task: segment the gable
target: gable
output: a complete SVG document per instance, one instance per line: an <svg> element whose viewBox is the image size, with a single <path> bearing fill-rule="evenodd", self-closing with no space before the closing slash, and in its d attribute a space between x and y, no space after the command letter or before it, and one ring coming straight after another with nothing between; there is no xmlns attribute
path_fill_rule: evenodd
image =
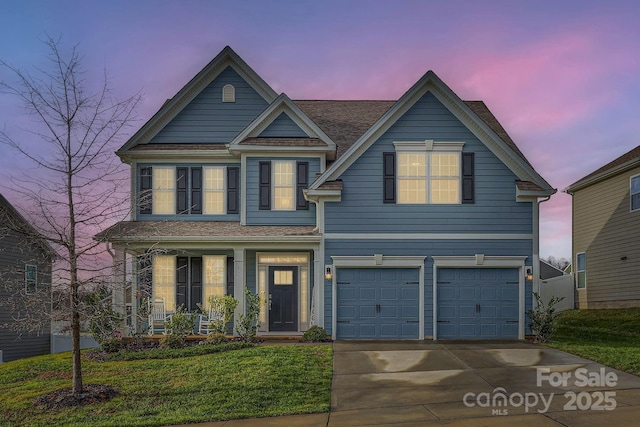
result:
<svg viewBox="0 0 640 427"><path fill-rule="evenodd" d="M260 138L279 137L304 138L309 137L306 132L301 129L289 116L286 112L283 112L257 136Z"/></svg>
<svg viewBox="0 0 640 427"><path fill-rule="evenodd" d="M258 115L268 106L267 101L261 97L259 93L230 66L228 66L190 102L161 130L151 139L149 143L214 143L227 144ZM234 85L236 102L222 102L222 95L223 87L228 84Z"/></svg>

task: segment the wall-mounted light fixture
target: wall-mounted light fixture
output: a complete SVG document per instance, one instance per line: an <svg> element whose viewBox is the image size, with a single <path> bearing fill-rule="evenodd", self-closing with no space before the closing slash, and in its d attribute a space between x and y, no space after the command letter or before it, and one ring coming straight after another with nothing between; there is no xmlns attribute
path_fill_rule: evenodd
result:
<svg viewBox="0 0 640 427"><path fill-rule="evenodd" d="M525 280L530 282L533 281L533 271L532 267L528 266L526 267L525 268Z"/></svg>
<svg viewBox="0 0 640 427"><path fill-rule="evenodd" d="M330 265L326 265L325 268L325 279L328 280L332 280L333 275L332 272L332 266Z"/></svg>

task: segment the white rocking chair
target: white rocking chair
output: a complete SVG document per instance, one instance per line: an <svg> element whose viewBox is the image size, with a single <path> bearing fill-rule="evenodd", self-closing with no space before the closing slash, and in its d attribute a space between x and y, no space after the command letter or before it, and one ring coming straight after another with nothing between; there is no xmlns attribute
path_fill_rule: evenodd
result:
<svg viewBox="0 0 640 427"><path fill-rule="evenodd" d="M223 318L220 313L214 312L213 308L209 308L207 315L201 313L199 321L198 333L201 335L207 335L212 332L210 327L212 323L216 322L220 322Z"/></svg>
<svg viewBox="0 0 640 427"><path fill-rule="evenodd" d="M167 332L166 323L170 315L166 312L165 308L165 304L164 300L157 300L150 304L149 316L148 320L149 328L149 335L160 334L166 334Z"/></svg>

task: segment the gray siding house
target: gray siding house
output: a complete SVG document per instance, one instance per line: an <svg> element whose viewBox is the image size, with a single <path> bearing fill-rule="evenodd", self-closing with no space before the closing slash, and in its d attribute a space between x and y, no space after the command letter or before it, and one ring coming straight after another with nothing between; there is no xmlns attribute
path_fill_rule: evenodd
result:
<svg viewBox="0 0 640 427"><path fill-rule="evenodd" d="M640 145L569 186L565 191L572 196L572 269L575 279L577 308L607 308L640 307L640 223Z"/></svg>
<svg viewBox="0 0 640 427"><path fill-rule="evenodd" d="M0 194L0 346L1 362L6 362L21 358L50 353L51 323L49 315L51 310L51 274L53 251L45 242L38 238L36 232L12 205ZM18 321L28 324L27 329L15 327Z"/></svg>
<svg viewBox="0 0 640 427"><path fill-rule="evenodd" d="M170 100L116 153L131 167L132 218L103 231L96 238L112 243L117 260L140 257L153 248L148 286L139 279L131 292L139 296L145 286L152 299L163 299L169 311L183 304L191 311L213 294L233 294L244 308L244 287L261 297L260 333L295 335L320 324L336 339L478 339L485 338L524 339L526 316L539 281L539 203L556 191L537 173L483 102L462 100L430 70L397 101L292 100L285 94L278 94L228 46ZM124 283L125 269L121 266L117 278ZM133 262L133 271L142 269L142 262ZM116 305L127 298L122 294L115 296Z"/></svg>

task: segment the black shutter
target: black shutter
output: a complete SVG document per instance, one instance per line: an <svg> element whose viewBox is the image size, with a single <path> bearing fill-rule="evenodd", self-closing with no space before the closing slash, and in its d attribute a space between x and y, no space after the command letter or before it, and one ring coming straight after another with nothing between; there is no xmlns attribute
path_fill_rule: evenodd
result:
<svg viewBox="0 0 640 427"><path fill-rule="evenodd" d="M191 260L190 297L189 311L193 312L198 310L197 304L202 304L202 258L191 258Z"/></svg>
<svg viewBox="0 0 640 427"><path fill-rule="evenodd" d="M227 214L235 214L239 213L239 167L227 167Z"/></svg>
<svg viewBox="0 0 640 427"><path fill-rule="evenodd" d="M474 197L474 153L466 153L462 152L462 204L472 204L475 202Z"/></svg>
<svg viewBox="0 0 640 427"><path fill-rule="evenodd" d="M176 188L176 214L189 214L188 203L188 168L176 168L176 177L177 181Z"/></svg>
<svg viewBox="0 0 640 427"><path fill-rule="evenodd" d="M296 210L309 210L309 205L308 201L304 197L303 190L307 188L308 184L308 174L309 166L308 162L296 162Z"/></svg>
<svg viewBox="0 0 640 427"><path fill-rule="evenodd" d="M234 296L234 258L230 257L227 257L226 270L227 281L226 294L229 295Z"/></svg>
<svg viewBox="0 0 640 427"><path fill-rule="evenodd" d="M383 203L396 203L396 156L394 152L385 152L383 155Z"/></svg>
<svg viewBox="0 0 640 427"><path fill-rule="evenodd" d="M140 182L139 205L139 214L152 214L152 167L144 167L140 169Z"/></svg>
<svg viewBox="0 0 640 427"><path fill-rule="evenodd" d="M271 205L270 203L271 199L271 162L259 162L259 210L271 210Z"/></svg>
<svg viewBox="0 0 640 427"><path fill-rule="evenodd" d="M182 305L186 307L187 299L188 261L188 257L177 257L176 284L176 309Z"/></svg>
<svg viewBox="0 0 640 427"><path fill-rule="evenodd" d="M191 169L191 204L190 206L191 214L202 214L202 167L195 167Z"/></svg>

